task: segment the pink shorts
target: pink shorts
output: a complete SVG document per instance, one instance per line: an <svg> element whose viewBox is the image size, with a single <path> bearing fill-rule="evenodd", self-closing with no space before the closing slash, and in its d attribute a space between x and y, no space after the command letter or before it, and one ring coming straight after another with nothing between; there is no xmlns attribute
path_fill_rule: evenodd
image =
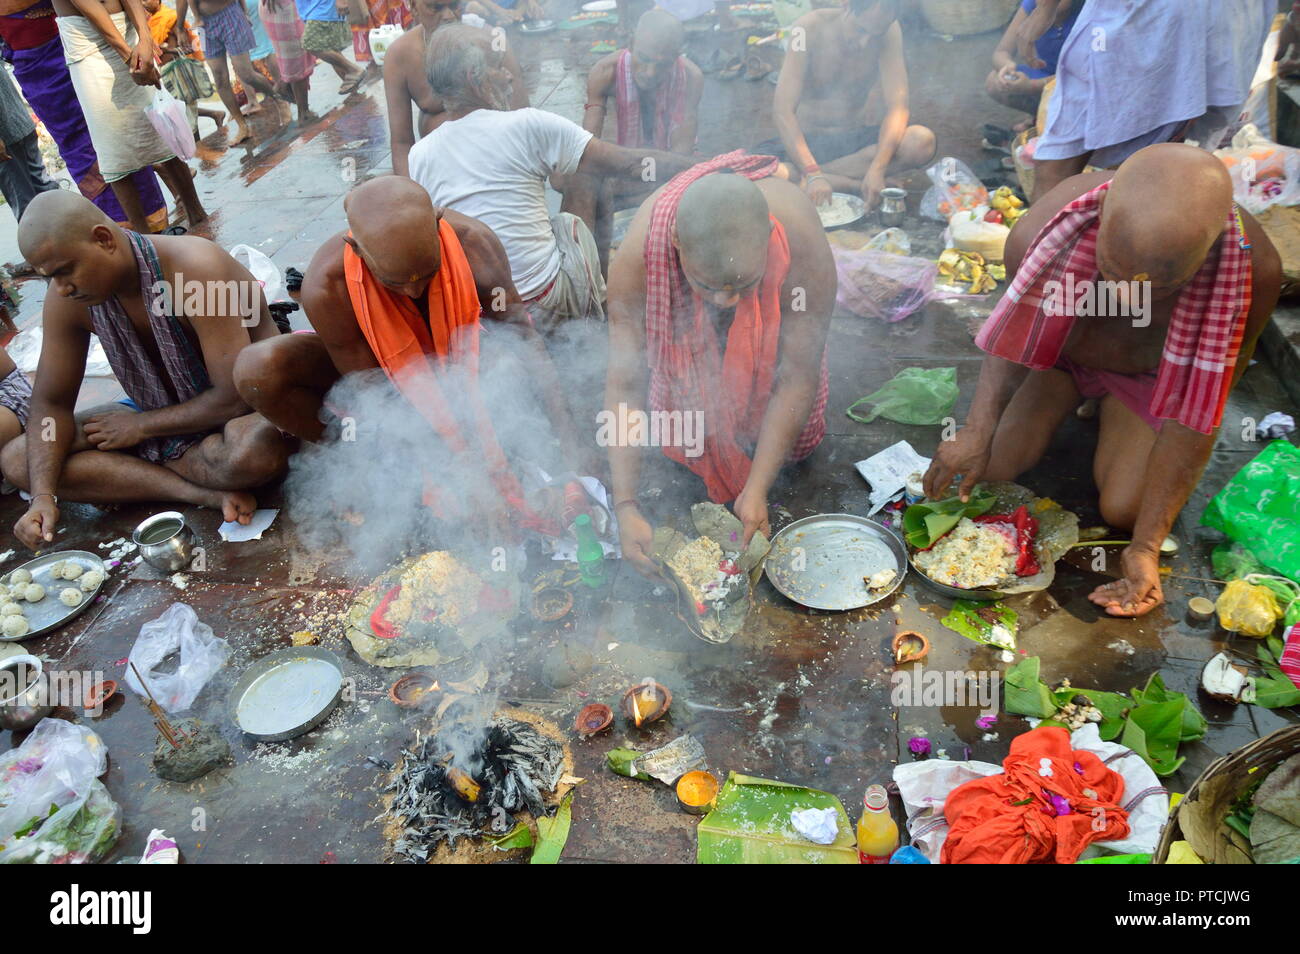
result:
<svg viewBox="0 0 1300 954"><path fill-rule="evenodd" d="M1126 407L1135 414L1157 433L1161 430L1162 422L1151 413L1150 406L1157 378L1154 372L1130 375L1090 368L1077 364L1062 356L1055 365L1057 369L1069 373L1082 396L1086 398L1099 398L1109 394L1114 396Z"/></svg>

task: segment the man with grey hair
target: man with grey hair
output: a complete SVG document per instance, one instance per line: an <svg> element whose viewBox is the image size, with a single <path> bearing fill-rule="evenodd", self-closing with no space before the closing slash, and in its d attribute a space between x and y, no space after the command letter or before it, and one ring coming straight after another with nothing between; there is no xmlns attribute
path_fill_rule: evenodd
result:
<svg viewBox="0 0 1300 954"><path fill-rule="evenodd" d="M443 26L430 36L425 67L431 92L443 102L449 118L410 149L410 176L428 191L435 205L478 219L495 231L506 251L515 287L544 332L572 318L604 318L605 285L593 236L582 220L568 213L549 216L545 188L551 175L569 176L575 173L662 182L689 166L692 160L663 151L625 148L601 141L568 119L533 108L510 110L512 75L506 67L504 51L495 49L490 34L460 24Z"/></svg>

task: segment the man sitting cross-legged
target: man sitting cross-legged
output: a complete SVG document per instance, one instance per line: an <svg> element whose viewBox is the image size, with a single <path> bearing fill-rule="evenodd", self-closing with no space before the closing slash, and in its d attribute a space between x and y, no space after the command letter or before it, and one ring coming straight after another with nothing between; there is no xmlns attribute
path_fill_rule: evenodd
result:
<svg viewBox="0 0 1300 954"><path fill-rule="evenodd" d="M320 417L327 393L344 374L380 368L454 454L476 445L499 497L519 510L524 509L518 483L497 441L492 419L520 413L518 407L489 407L477 392L481 316L497 319L495 326L509 325L524 344L537 392L571 462L579 465L575 431L552 364L538 336L524 320L504 250L492 231L475 219L435 207L424 190L408 178L393 175L375 178L351 191L344 202L350 230L330 237L313 258L303 279L301 302L316 332L292 334L259 343L241 355L234 372L240 395L283 429L307 441L320 441L327 431Z"/></svg>
<svg viewBox="0 0 1300 954"><path fill-rule="evenodd" d="M50 283L42 317L44 336L27 433L5 445L0 460L5 477L33 495L30 507L14 527L20 542L36 550L52 541L59 520L59 498L92 503L171 501L221 509L226 520L248 521L257 503L248 491L277 477L286 469L287 449L281 433L247 406L235 390L232 371L238 353L251 342L277 334L255 279L223 250L208 240L191 236L144 236L121 229L85 197L59 190L39 195L28 208L18 232L22 254ZM100 339L110 364L129 400L73 415L92 332Z"/></svg>

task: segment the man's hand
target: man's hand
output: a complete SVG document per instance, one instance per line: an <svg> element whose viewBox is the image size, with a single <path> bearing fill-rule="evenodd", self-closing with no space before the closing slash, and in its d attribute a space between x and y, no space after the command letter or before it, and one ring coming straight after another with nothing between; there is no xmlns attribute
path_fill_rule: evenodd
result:
<svg viewBox="0 0 1300 954"><path fill-rule="evenodd" d="M1088 597L1096 605L1104 608L1109 615L1121 617L1135 617L1143 615L1163 602L1163 594L1160 581L1158 554L1151 549L1130 544L1121 554L1123 578L1097 587Z"/></svg>
<svg viewBox="0 0 1300 954"><path fill-rule="evenodd" d="M137 413L125 411L101 413L89 418L84 422L83 430L88 442L100 451L112 451L128 449L136 446L146 438L140 426Z"/></svg>
<svg viewBox="0 0 1300 954"><path fill-rule="evenodd" d="M991 441L969 427L965 427L958 432L953 440L941 442L923 479L923 488L930 499L943 499L947 497L951 483L958 474L963 475L958 494L965 502L988 466Z"/></svg>
<svg viewBox="0 0 1300 954"><path fill-rule="evenodd" d="M150 39L144 38L132 50L127 63L132 80L136 85L145 86L159 86L160 78L154 61L158 52Z"/></svg>
<svg viewBox="0 0 1300 954"><path fill-rule="evenodd" d="M815 205L823 205L831 201L833 190L830 184L824 176L816 175L804 180L803 189Z"/></svg>
<svg viewBox="0 0 1300 954"><path fill-rule="evenodd" d="M742 523L744 529L740 547L742 551L747 548L755 532L760 531L770 539L771 534L766 495L755 492L747 485L733 504L733 512Z"/></svg>
<svg viewBox="0 0 1300 954"><path fill-rule="evenodd" d="M15 535L23 545L34 551L53 541L60 514L57 504L49 494L40 494L32 500L27 511L17 522L14 527Z"/></svg>
<svg viewBox="0 0 1300 954"><path fill-rule="evenodd" d="M627 561L642 575L651 579L662 579L659 569L652 557L653 549L653 529L637 506L620 507L618 513L620 542L623 559Z"/></svg>
<svg viewBox="0 0 1300 954"><path fill-rule="evenodd" d="M880 193L886 186L885 171L870 167L862 183L861 190L865 203L866 210L871 211L879 201Z"/></svg>

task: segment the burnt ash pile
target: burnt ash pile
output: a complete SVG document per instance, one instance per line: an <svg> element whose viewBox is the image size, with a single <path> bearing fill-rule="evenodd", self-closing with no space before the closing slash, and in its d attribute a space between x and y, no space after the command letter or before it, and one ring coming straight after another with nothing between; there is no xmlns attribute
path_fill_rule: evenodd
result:
<svg viewBox="0 0 1300 954"><path fill-rule="evenodd" d="M544 804L544 793L554 792L563 773L563 747L526 722L499 716L486 732L477 751L461 765L454 764L449 754L455 748L442 733L425 739L414 751L403 750L404 760L398 775L386 790L396 792L388 814L399 818L405 829L393 846L397 854L409 861L422 862L444 841L453 848L459 839L502 833L502 822L524 808L535 817L551 814L555 809Z"/></svg>

